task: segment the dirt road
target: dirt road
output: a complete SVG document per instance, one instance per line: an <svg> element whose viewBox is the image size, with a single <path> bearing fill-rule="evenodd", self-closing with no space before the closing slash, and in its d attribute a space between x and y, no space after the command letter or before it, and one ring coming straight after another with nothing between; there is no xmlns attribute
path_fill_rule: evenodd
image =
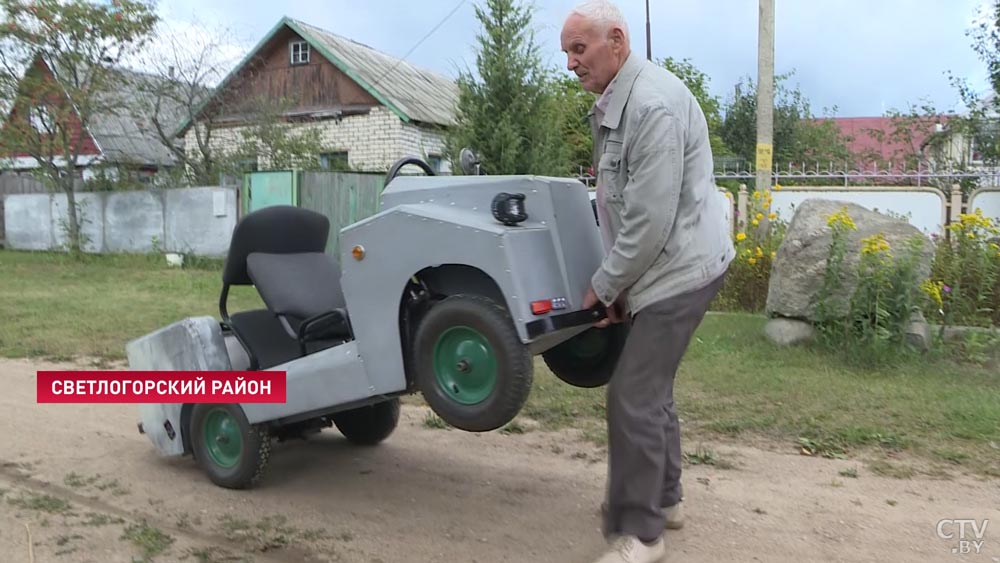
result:
<svg viewBox="0 0 1000 563"><path fill-rule="evenodd" d="M162 460L136 428L135 407L115 405L36 405L35 370L73 367L5 360L0 365L0 560L10 563L29 562L233 561L442 562L590 562L603 550L596 511L601 499L605 462L603 452L568 433L474 434L426 427L422 409L406 408L400 429L385 444L369 450L349 446L334 429L310 440L277 444L268 477L258 489L241 493L213 487L189 459ZM706 445L727 463L686 467L687 526L667 534L671 562L771 561L1000 561L1000 480L984 481L967 477L948 479L892 479L871 474L859 461L817 459L796 454L716 443ZM953 539L938 538L937 523L944 519L990 519L979 556L952 554L959 546L958 525L942 527Z"/></svg>

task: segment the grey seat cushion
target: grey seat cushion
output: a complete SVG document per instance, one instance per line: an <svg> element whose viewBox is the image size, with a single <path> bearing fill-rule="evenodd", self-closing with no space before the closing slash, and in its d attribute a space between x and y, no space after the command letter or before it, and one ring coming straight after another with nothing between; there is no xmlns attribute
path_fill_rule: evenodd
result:
<svg viewBox="0 0 1000 563"><path fill-rule="evenodd" d="M268 309L275 314L291 316L302 320L347 307L341 286L339 266L332 257L324 253L307 253L285 254L251 253L247 259L247 270Z"/></svg>

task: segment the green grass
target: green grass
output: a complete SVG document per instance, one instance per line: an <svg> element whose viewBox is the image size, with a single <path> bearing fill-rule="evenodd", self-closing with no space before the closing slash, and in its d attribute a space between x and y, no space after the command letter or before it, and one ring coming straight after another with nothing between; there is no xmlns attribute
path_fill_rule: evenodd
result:
<svg viewBox="0 0 1000 563"><path fill-rule="evenodd" d="M909 362L896 367L873 370L845 366L834 357L810 347L778 349L763 337L764 316L731 314L708 316L698 331L681 366L675 386L675 399L687 441L716 435L745 441L755 438L773 439L812 455L835 458L867 451L891 456L900 452L914 453L928 461L964 467L976 472L1000 476L1000 374L985 368L958 364L942 359ZM582 390L563 385L538 361L536 365L536 384L525 412L549 428L601 425L605 405L604 390Z"/></svg>
<svg viewBox="0 0 1000 563"><path fill-rule="evenodd" d="M846 365L834 357L812 348L777 349L763 337L764 317L734 314L708 316L691 344L676 383L675 397L688 445L704 437L725 437L740 441L771 439L807 454L826 457L851 457L862 451L887 454L882 472L907 475L911 469L892 457L899 452L913 453L937 464L1000 476L1000 373L993 369L957 364L940 354L898 366L875 369ZM193 314L218 317L218 297L221 284L220 263L204 263L193 269L168 269L162 259L142 256L89 256L80 261L61 254L0 251L0 356L66 358L79 356L122 359L126 341ZM557 380L538 358L534 388L522 414L536 420L542 429L579 428L585 437L599 442L604 439L604 389L577 389ZM230 300L230 311L261 306L252 288L237 288ZM524 427L513 425L504 430L513 434ZM427 427L440 427L428 418Z"/></svg>
<svg viewBox="0 0 1000 563"><path fill-rule="evenodd" d="M77 259L59 253L33 253L0 251L0 355L11 357L43 357L53 359L92 357L114 360L125 358L125 342L188 316L205 315L219 318L218 303L221 286L221 263L208 263L197 269L168 268L163 259L139 255L87 256ZM260 301L251 288L239 287L231 291L229 311L259 306Z"/></svg>

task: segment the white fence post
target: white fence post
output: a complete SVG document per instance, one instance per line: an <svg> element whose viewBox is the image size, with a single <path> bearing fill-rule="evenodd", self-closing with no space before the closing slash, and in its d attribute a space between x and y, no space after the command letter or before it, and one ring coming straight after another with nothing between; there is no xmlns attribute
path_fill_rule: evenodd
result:
<svg viewBox="0 0 1000 563"><path fill-rule="evenodd" d="M748 208L748 193L746 184L740 184L738 195L738 208L737 227L739 233L745 233L746 229L746 225Z"/></svg>
<svg viewBox="0 0 1000 563"><path fill-rule="evenodd" d="M960 216L963 211L962 198L962 194L960 185L956 183L957 184L952 184L951 194L951 199L949 219L949 224L953 223L960 222Z"/></svg>

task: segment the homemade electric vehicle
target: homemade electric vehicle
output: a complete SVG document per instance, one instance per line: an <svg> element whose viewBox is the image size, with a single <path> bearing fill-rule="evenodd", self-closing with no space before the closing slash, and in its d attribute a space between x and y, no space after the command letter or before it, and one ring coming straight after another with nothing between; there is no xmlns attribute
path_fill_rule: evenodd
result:
<svg viewBox="0 0 1000 563"><path fill-rule="evenodd" d="M234 229L224 267L219 305L221 322L209 317L186 318L126 344L130 369L166 371L278 370L286 372L286 402L277 404L141 404L139 428L163 455L192 454L215 485L244 489L259 481L268 460L272 442L334 426L355 445L375 445L389 436L398 424L401 396L419 392L439 418L458 429L479 433L503 427L521 411L532 385L534 356L541 355L552 372L565 383L586 388L607 384L625 340L626 326L592 327L607 314L602 306L583 310L580 303L604 254L588 190L576 179L530 176L436 176L424 161L406 157L391 167L377 214L341 229L337 256L325 252L330 225L325 215L291 206L266 207L245 216ZM231 313L226 305L231 287L253 285L267 308ZM400 175L406 165L420 166L427 175Z"/></svg>

